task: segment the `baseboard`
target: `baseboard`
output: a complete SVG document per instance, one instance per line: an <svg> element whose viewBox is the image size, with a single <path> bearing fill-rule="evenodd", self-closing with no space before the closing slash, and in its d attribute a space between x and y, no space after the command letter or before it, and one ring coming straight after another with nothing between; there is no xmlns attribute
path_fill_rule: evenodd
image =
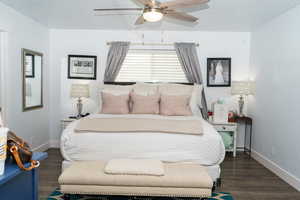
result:
<svg viewBox="0 0 300 200"><path fill-rule="evenodd" d="M300 191L300 179L295 176L289 172L284 169L283 169L275 163L264 156L257 152L252 150L251 155L254 159L263 165L278 176L286 182L297 190Z"/></svg>
<svg viewBox="0 0 300 200"><path fill-rule="evenodd" d="M51 140L50 143L50 148L60 148L60 141L58 140Z"/></svg>
<svg viewBox="0 0 300 200"><path fill-rule="evenodd" d="M33 152L42 152L47 151L50 147L50 143L48 142L43 144L42 144L39 146L32 149Z"/></svg>

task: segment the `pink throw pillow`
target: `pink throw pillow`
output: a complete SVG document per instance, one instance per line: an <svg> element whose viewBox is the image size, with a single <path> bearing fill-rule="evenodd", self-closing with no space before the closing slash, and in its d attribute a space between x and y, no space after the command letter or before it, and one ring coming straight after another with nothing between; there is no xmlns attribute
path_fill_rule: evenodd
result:
<svg viewBox="0 0 300 200"><path fill-rule="evenodd" d="M151 95L145 96L136 94L136 93L133 92L129 95L131 95L132 108L131 113L134 114L159 114L159 107L160 95L158 94Z"/></svg>
<svg viewBox="0 0 300 200"><path fill-rule="evenodd" d="M190 96L184 95L161 95L160 108L160 113L161 115L174 116L191 116L192 114L189 104L190 100Z"/></svg>
<svg viewBox="0 0 300 200"><path fill-rule="evenodd" d="M129 94L123 95L116 95L109 93L102 92L102 109L101 113L106 114L128 114L129 112Z"/></svg>

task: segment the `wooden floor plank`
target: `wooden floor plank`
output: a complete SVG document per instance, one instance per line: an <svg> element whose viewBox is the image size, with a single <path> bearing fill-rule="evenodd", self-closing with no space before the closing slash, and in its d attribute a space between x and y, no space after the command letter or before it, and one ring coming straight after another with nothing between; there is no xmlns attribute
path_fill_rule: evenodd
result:
<svg viewBox="0 0 300 200"><path fill-rule="evenodd" d="M229 192L233 195L235 200L300 200L300 193L283 181L273 173L248 156L242 153L239 153L235 159L230 155L226 156L225 160L222 164L222 184L221 188L218 188L218 191ZM42 162L40 169L40 184L39 193L41 199L44 199L53 191L58 187L57 179L61 171L61 167L62 157L58 149L50 149L48 152L49 156L46 160Z"/></svg>

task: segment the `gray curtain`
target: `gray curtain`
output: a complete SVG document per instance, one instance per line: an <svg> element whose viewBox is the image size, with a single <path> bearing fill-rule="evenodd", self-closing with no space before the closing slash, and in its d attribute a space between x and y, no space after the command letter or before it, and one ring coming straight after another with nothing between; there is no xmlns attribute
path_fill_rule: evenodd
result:
<svg viewBox="0 0 300 200"><path fill-rule="evenodd" d="M201 71L200 66L200 64L196 49L196 45L193 43L175 43L175 49L176 51L181 64L188 80L188 81L192 83L203 84L203 80ZM201 111L204 118L208 119L208 112L206 99L204 90L203 88L202 95L202 107Z"/></svg>
<svg viewBox="0 0 300 200"><path fill-rule="evenodd" d="M130 42L112 42L108 53L106 67L104 77L104 81L111 82L115 81L116 78L119 73L121 67L124 61L128 51L129 50Z"/></svg>

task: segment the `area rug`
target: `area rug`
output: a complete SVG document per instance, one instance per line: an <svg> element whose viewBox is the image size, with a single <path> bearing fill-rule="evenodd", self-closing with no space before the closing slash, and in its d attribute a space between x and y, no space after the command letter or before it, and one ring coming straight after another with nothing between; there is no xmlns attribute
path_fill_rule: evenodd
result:
<svg viewBox="0 0 300 200"><path fill-rule="evenodd" d="M122 196L106 196L108 195L100 196L96 196L76 195L72 195L71 198L71 200L199 200L199 198L181 198L161 197L140 197ZM208 200L234 200L232 196L228 193L222 192L218 192L220 193L213 193L212 197L207 199ZM59 190L60 189L56 189L48 198L47 200L64 200L63 195Z"/></svg>

